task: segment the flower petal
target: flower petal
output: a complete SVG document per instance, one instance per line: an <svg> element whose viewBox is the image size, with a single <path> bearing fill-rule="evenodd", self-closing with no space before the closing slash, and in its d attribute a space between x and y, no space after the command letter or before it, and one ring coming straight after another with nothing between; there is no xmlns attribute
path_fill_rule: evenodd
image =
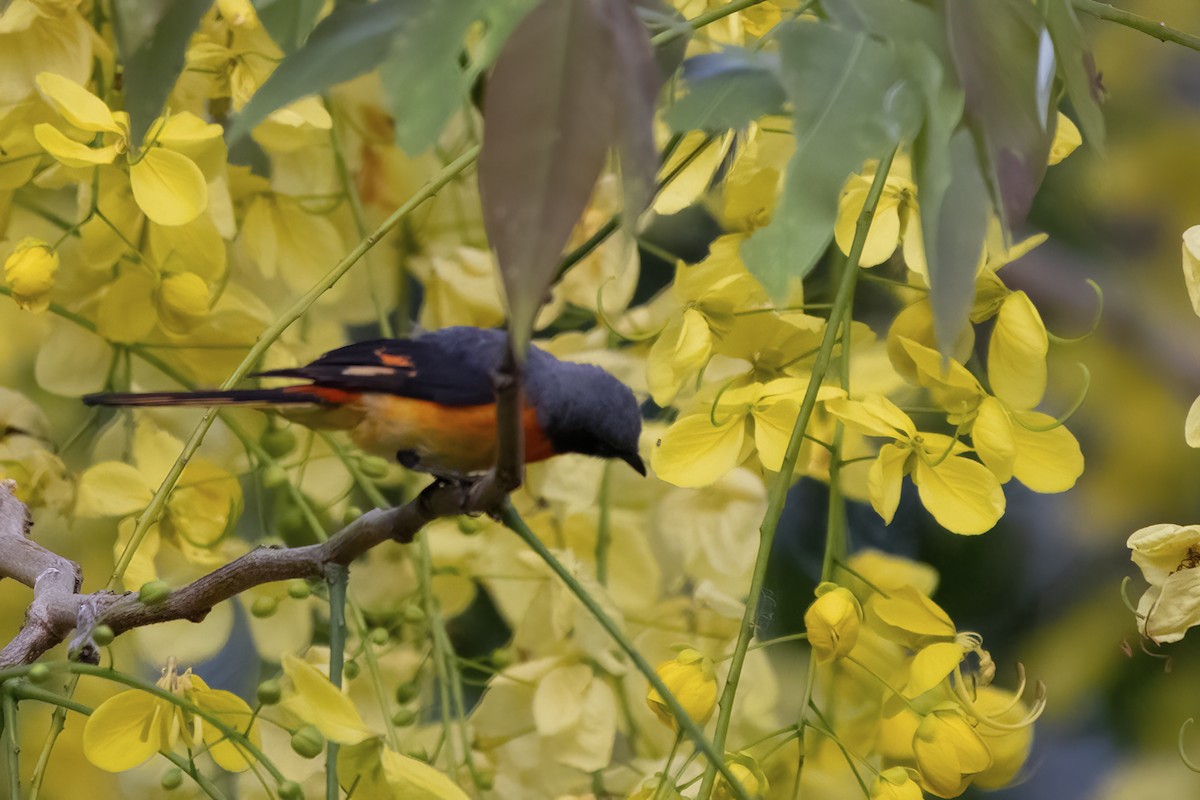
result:
<svg viewBox="0 0 1200 800"><path fill-rule="evenodd" d="M152 147L144 152L140 160L132 165L130 171L131 185L136 203L152 221L164 225L183 225L196 219L207 207L207 186L203 173L195 163L184 155L159 147Z"/></svg>
<svg viewBox="0 0 1200 800"><path fill-rule="evenodd" d="M58 161L69 167L81 168L112 163L117 154L116 145L94 148L70 138L52 125L45 123L40 123L34 127L34 136L39 145Z"/></svg>
<svg viewBox="0 0 1200 800"><path fill-rule="evenodd" d="M174 714L174 707L146 692L132 690L119 693L100 704L87 720L82 734L84 755L93 765L110 772L121 772L140 765L161 749L170 745L159 736L162 727L159 723L164 715Z"/></svg>
<svg viewBox="0 0 1200 800"><path fill-rule="evenodd" d="M285 708L319 729L326 739L343 744L355 744L363 741L371 736L353 702L313 665L292 654L285 654L282 659L282 666L285 673L292 682L294 691L287 696L283 702Z"/></svg>
<svg viewBox="0 0 1200 800"><path fill-rule="evenodd" d="M997 477L981 463L959 456L949 456L933 467L923 459L918 459L914 477L922 503L942 526L951 532L966 535L979 534L991 529L1003 514L1005 507L1005 497Z"/></svg>
<svg viewBox="0 0 1200 800"><path fill-rule="evenodd" d="M99 98L71 79L51 72L41 72L36 79L38 87L51 106L70 124L85 131L114 133L120 135L125 134L108 106Z"/></svg>
<svg viewBox="0 0 1200 800"><path fill-rule="evenodd" d="M742 460L746 429L744 417L735 415L715 427L707 414L694 414L677 420L664 433L651 457L651 464L658 477L677 486L692 488L706 486L716 481L739 464Z"/></svg>
<svg viewBox="0 0 1200 800"><path fill-rule="evenodd" d="M987 371L991 387L996 396L1011 408L1021 410L1031 409L1041 402L1046 386L1046 357L1048 350L1048 336L1038 311L1024 292L1015 292L1007 297L1000 309L988 348Z"/></svg>
<svg viewBox="0 0 1200 800"><path fill-rule="evenodd" d="M889 442L881 448L877 458L871 465L868 476L868 490L872 506L887 525L892 521L900 499L905 463L912 451Z"/></svg>
<svg viewBox="0 0 1200 800"><path fill-rule="evenodd" d="M1062 424L1047 430L1031 430L1027 427L1046 427L1054 422L1054 418L1038 412L1025 412L1017 415L1017 422L1012 428L1015 446L1014 475L1026 486L1036 492L1049 493L1063 492L1071 488L1084 470L1084 459L1078 442L1073 434Z"/></svg>
<svg viewBox="0 0 1200 800"><path fill-rule="evenodd" d="M87 469L80 478L77 498L76 513L82 517L123 516L141 511L149 504L153 493L141 472L131 465L115 461L107 461L95 465Z"/></svg>

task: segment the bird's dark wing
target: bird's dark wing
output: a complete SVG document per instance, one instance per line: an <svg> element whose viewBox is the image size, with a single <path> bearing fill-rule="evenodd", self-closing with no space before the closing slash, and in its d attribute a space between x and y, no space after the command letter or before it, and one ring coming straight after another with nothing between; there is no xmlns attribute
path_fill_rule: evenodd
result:
<svg viewBox="0 0 1200 800"><path fill-rule="evenodd" d="M492 374L500 362L504 341L502 332L468 328L448 328L414 339L382 339L352 344L327 353L306 366L262 372L260 376L297 378L310 381L316 386L362 392L376 392L430 401L447 406L467 406L487 404L494 400Z"/></svg>

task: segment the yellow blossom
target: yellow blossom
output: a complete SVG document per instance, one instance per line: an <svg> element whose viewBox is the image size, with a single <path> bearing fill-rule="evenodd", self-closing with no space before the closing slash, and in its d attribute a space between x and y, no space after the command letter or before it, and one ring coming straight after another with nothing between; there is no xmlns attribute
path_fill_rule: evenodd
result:
<svg viewBox="0 0 1200 800"><path fill-rule="evenodd" d="M718 688L712 661L694 648L685 648L674 658L658 665L656 672L673 695L680 701L690 718L701 725L707 722L715 709ZM665 725L678 731L678 723L672 712L656 689L651 685L647 694L647 702L651 709Z"/></svg>
<svg viewBox="0 0 1200 800"><path fill-rule="evenodd" d="M946 703L938 706L921 720L913 740L913 751L921 784L926 790L939 797L952 798L961 794L971 782L972 777L992 767L992 757L987 746L971 722L956 704Z"/></svg>
<svg viewBox="0 0 1200 800"><path fill-rule="evenodd" d="M826 582L816 588L817 599L810 605L804 616L805 625L809 644L816 653L819 661L830 661L848 654L857 642L862 619L862 610L856 598L847 588Z"/></svg>
<svg viewBox="0 0 1200 800"><path fill-rule="evenodd" d="M754 758L746 753L726 753L726 761L730 772L750 797L765 797L770 789L768 780L762 769ZM716 800L733 800L735 797L729 784L723 777L719 777L712 796Z"/></svg>
<svg viewBox="0 0 1200 800"><path fill-rule="evenodd" d="M892 767L882 771L872 783L870 791L869 800L921 800L923 796L920 786L914 781L914 771L901 767Z"/></svg>
<svg viewBox="0 0 1200 800"><path fill-rule="evenodd" d="M975 710L1002 724L1004 729L990 724L984 719L977 728L991 755L993 762L991 767L976 775L972 783L979 788L989 790L998 789L1012 782L1026 762L1032 746L1033 728L1029 718L1029 711L1024 702L1012 692L992 686L981 686L976 691L974 702Z"/></svg>
<svg viewBox="0 0 1200 800"><path fill-rule="evenodd" d="M11 289L13 299L24 309L31 311L44 311L49 305L48 295L53 286L59 263L58 253L47 242L27 236L18 242L4 263L4 279Z"/></svg>
<svg viewBox="0 0 1200 800"><path fill-rule="evenodd" d="M226 770L240 772L251 767L253 757L239 743L203 717L169 701L139 690L130 690L116 694L98 706L88 719L83 732L83 748L86 758L97 767L112 772L129 770L143 763L157 752L171 753L180 739L190 751L204 743L215 762ZM242 699L230 692L212 689L189 669L179 675L174 657L168 660L157 686L216 717L227 727L238 731L257 748L259 736L252 709Z"/></svg>
<svg viewBox="0 0 1200 800"><path fill-rule="evenodd" d="M916 187L912 178L909 158L901 153L894 161L886 179L883 191L877 204L860 260L860 266L873 267L889 259L902 240L906 245L904 253L906 263L914 270L924 273L924 255L920 243L920 222L916 197ZM848 253L878 165L871 161L861 174L852 176L847 183L840 200L835 228L835 240L843 253Z"/></svg>
<svg viewBox="0 0 1200 800"><path fill-rule="evenodd" d="M281 706L305 722L315 726L327 740L343 744L359 744L371 736L353 702L312 664L292 654L283 654L282 665L285 674L290 680L290 688L284 695Z"/></svg>
<svg viewBox="0 0 1200 800"><path fill-rule="evenodd" d="M898 505L903 476L910 474L918 488L921 502L940 524L951 532L967 535L980 534L992 528L1003 513L1005 506L1004 494L994 474L983 465L961 455L969 449L954 438L940 434L918 432L912 420L890 401L881 396L874 395L860 401L837 397L826 402L826 409L849 426L869 436L889 438L894 441L882 447L869 472L868 485L872 506L889 524Z"/></svg>
<svg viewBox="0 0 1200 800"><path fill-rule="evenodd" d="M1200 525L1155 524L1134 532L1127 541L1132 559L1139 567L1150 586L1139 600L1137 608L1140 629L1145 636L1160 644L1179 641L1190 627L1200 623L1200 556Z"/></svg>
<svg viewBox="0 0 1200 800"><path fill-rule="evenodd" d="M397 753L376 737L357 744L340 748L338 755L339 776L347 790L353 785L353 796L359 800L393 800L400 797L409 800L468 800L468 795L446 775L423 761Z"/></svg>
<svg viewBox="0 0 1200 800"><path fill-rule="evenodd" d="M78 9L78 0L13 0L0 6L0 107L16 104L35 92L35 76L45 71L63 75L79 83L86 81L92 69L94 33Z"/></svg>

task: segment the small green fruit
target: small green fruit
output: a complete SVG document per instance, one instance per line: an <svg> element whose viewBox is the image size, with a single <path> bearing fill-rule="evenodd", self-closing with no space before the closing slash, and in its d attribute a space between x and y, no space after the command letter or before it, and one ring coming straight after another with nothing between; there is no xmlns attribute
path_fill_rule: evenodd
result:
<svg viewBox="0 0 1200 800"><path fill-rule="evenodd" d="M171 591L170 587L164 580L152 580L142 585L139 590L138 595L140 601L146 605L152 605L163 602L170 595Z"/></svg>
<svg viewBox="0 0 1200 800"><path fill-rule="evenodd" d="M291 735L291 747L296 753L305 758L314 758L320 755L325 749L325 738L315 726L306 725Z"/></svg>
<svg viewBox="0 0 1200 800"><path fill-rule="evenodd" d="M280 701L282 692L280 684L277 680L269 679L259 684L256 693L257 700L264 706L268 706L276 704Z"/></svg>

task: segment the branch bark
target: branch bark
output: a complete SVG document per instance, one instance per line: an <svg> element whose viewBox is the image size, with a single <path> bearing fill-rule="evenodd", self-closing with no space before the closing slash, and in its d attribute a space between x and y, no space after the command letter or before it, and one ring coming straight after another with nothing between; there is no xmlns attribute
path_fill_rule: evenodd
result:
<svg viewBox="0 0 1200 800"><path fill-rule="evenodd" d="M482 477L460 483L437 480L404 506L369 511L321 543L297 548L260 547L185 586L175 589L159 602L147 605L133 592L80 593L83 575L80 566L30 540L31 521L26 506L16 497L14 481L0 481L0 578L9 577L35 590L19 633L0 650L0 668L31 663L77 630L85 645L95 624L107 624L116 635L146 625L182 619L198 622L216 605L260 584L296 578L321 579L330 565L347 565L370 549L390 540L408 544L426 524L440 517L481 513L498 514L509 492L519 487L523 478L523 441L520 423L521 385L519 366L510 348L494 379L497 402L497 465Z"/></svg>

